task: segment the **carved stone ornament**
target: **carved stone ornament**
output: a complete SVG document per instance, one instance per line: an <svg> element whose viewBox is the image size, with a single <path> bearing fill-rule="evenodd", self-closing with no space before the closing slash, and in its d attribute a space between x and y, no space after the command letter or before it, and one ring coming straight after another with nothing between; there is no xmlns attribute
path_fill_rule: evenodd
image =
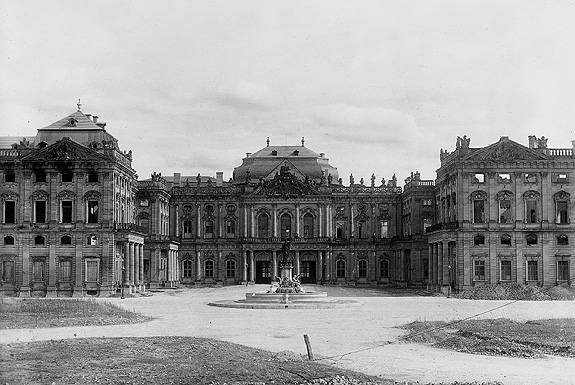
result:
<svg viewBox="0 0 575 385"><path fill-rule="evenodd" d="M365 211L362 211L354 218L358 221L367 221L369 218Z"/></svg>
<svg viewBox="0 0 575 385"><path fill-rule="evenodd" d="M337 206L336 209L336 213L334 217L334 219L343 220L347 218L345 215L345 207L343 206Z"/></svg>
<svg viewBox="0 0 575 385"><path fill-rule="evenodd" d="M138 214L138 218L143 220L148 219L149 219L150 216L148 212L142 212Z"/></svg>
<svg viewBox="0 0 575 385"><path fill-rule="evenodd" d="M261 207L255 210L255 212L256 216L263 214L269 215L270 209L266 207Z"/></svg>
<svg viewBox="0 0 575 385"><path fill-rule="evenodd" d="M553 195L553 196L555 200L569 200L570 198L570 194L564 191L560 191Z"/></svg>
<svg viewBox="0 0 575 385"><path fill-rule="evenodd" d="M101 197L101 193L92 189L84 194L84 198L87 200L99 200Z"/></svg>
<svg viewBox="0 0 575 385"><path fill-rule="evenodd" d="M487 194L485 191L477 190L470 194L471 200L483 200L487 199Z"/></svg>
<svg viewBox="0 0 575 385"><path fill-rule="evenodd" d="M35 192L30 195L31 199L34 200L48 199L49 195L46 191L42 190L36 190Z"/></svg>
<svg viewBox="0 0 575 385"><path fill-rule="evenodd" d="M362 250L356 252L356 257L359 261L359 259L364 259L368 258L368 251Z"/></svg>
<svg viewBox="0 0 575 385"><path fill-rule="evenodd" d="M57 194L59 199L72 199L75 197L75 193L72 191L68 190L64 190Z"/></svg>
<svg viewBox="0 0 575 385"><path fill-rule="evenodd" d="M19 196L17 193L10 191L8 191L1 194L1 198L3 201L10 200L18 200Z"/></svg>
<svg viewBox="0 0 575 385"><path fill-rule="evenodd" d="M311 214L315 219L316 215L316 211L315 209L306 207L300 211L300 217L302 218L307 214Z"/></svg>
<svg viewBox="0 0 575 385"><path fill-rule="evenodd" d="M496 198L498 201L502 201L506 200L513 201L514 197L513 193L512 192L507 190L504 190L497 193Z"/></svg>
<svg viewBox="0 0 575 385"><path fill-rule="evenodd" d="M538 200L540 199L540 195L539 192L531 190L529 190L523 194L524 199L527 200Z"/></svg>
<svg viewBox="0 0 575 385"><path fill-rule="evenodd" d="M289 167L285 165L280 168L280 173L270 180L261 180L259 185L255 190L254 195L262 195L274 197L280 197L286 199L300 197L304 195L314 195L318 194L314 181L308 178L304 181L302 181L289 171Z"/></svg>
<svg viewBox="0 0 575 385"><path fill-rule="evenodd" d="M292 214L292 210L289 208L285 207L279 210L278 210L277 214L278 218L282 216L283 214L287 214L291 216L293 216Z"/></svg>
<svg viewBox="0 0 575 385"><path fill-rule="evenodd" d="M236 206L234 205L227 205L226 208L227 213L230 214L234 214L236 211Z"/></svg>

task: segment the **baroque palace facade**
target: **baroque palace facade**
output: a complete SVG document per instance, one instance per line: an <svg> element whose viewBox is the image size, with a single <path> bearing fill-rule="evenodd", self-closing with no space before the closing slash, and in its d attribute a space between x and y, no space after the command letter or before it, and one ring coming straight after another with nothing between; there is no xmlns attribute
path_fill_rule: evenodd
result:
<svg viewBox="0 0 575 385"><path fill-rule="evenodd" d="M278 273L279 252L286 241L291 242L295 271L303 283L370 285L389 284L424 285L433 290L459 289L475 285L509 282L549 285L570 281L572 267L569 240L575 233L571 224L570 173L575 167L572 149L548 150L545 139L530 138L529 148L505 138L485 148L469 148L469 138L458 138L455 152L441 152L437 181L421 179L418 171L407 178L402 189L394 177L377 182L374 174L366 184L350 176L347 186L324 154L307 149L304 140L297 146L270 146L270 142L256 153L248 153L227 182L220 171L213 176L154 173L149 180L137 180L130 152L123 151L98 117L83 113L79 104L76 112L38 131L34 139L0 138L1 208L0 295L39 296L109 295L124 290L131 293L157 287L176 287L183 284L237 284L270 283Z"/></svg>

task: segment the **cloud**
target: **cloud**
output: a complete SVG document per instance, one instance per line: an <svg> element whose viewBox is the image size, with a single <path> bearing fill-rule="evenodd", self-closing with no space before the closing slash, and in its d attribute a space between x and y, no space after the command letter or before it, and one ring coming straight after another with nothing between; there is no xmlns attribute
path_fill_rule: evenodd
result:
<svg viewBox="0 0 575 385"><path fill-rule="evenodd" d="M328 135L342 140L364 142L375 142L407 143L420 138L420 130L414 118L410 115L397 110L381 107L357 107L341 103L317 107L314 112L313 118L320 127L328 129L338 129L328 131Z"/></svg>
<svg viewBox="0 0 575 385"><path fill-rule="evenodd" d="M268 109L274 106L279 102L280 98L279 96L265 85L256 84L243 80L231 86L227 85L221 85L216 89L215 100L219 103L227 106L231 106L242 109Z"/></svg>

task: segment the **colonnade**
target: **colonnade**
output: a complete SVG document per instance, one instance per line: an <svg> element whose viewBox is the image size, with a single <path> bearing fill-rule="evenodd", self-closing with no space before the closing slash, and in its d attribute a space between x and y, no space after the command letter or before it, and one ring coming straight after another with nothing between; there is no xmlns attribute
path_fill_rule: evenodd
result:
<svg viewBox="0 0 575 385"><path fill-rule="evenodd" d="M124 285L128 287L130 291L144 291L144 244L131 241L126 241L124 244L124 278L123 276Z"/></svg>
<svg viewBox="0 0 575 385"><path fill-rule="evenodd" d="M428 289L440 291L442 287L449 287L451 279L451 274L455 274L452 264L455 261L450 261L449 252L449 242L445 241L440 242L428 243L429 250L429 272Z"/></svg>

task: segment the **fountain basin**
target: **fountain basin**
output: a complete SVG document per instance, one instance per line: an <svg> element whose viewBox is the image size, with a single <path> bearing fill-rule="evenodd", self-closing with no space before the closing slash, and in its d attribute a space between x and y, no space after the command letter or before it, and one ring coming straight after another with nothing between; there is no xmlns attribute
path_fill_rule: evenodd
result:
<svg viewBox="0 0 575 385"><path fill-rule="evenodd" d="M246 299L236 300L226 300L207 303L211 306L233 308L256 309L311 309L333 308L337 307L358 305L359 301L336 299L328 298L326 292L285 293L251 292L245 294Z"/></svg>

